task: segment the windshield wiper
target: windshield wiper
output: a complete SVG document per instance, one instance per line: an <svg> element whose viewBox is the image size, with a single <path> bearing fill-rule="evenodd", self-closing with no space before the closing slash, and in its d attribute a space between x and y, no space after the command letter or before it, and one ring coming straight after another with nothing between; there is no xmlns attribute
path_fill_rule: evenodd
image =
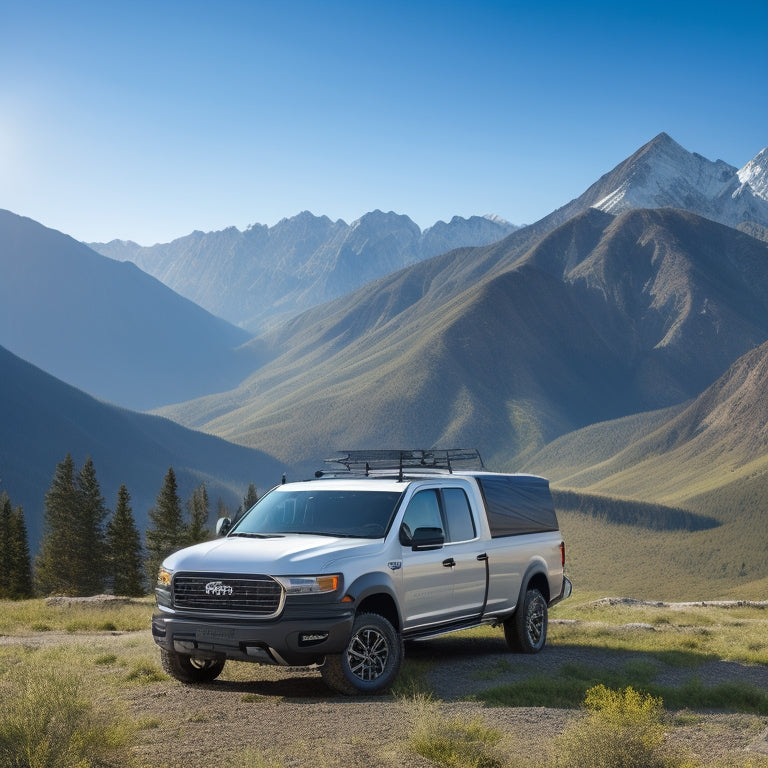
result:
<svg viewBox="0 0 768 768"><path fill-rule="evenodd" d="M243 532L235 532L229 536L236 537L258 538L263 539L281 537L284 535L282 534L268 533Z"/></svg>
<svg viewBox="0 0 768 768"><path fill-rule="evenodd" d="M361 538L361 536L357 534L323 531L290 531L285 534L298 535L309 535L339 538Z"/></svg>

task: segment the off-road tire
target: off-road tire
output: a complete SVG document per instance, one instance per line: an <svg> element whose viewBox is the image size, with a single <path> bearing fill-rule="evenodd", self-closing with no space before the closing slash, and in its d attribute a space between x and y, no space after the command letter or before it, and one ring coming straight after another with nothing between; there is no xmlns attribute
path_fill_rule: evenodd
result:
<svg viewBox="0 0 768 768"><path fill-rule="evenodd" d="M532 654L541 651L546 642L548 623L548 608L546 600L538 589L532 588L527 590L522 603L511 617L504 621L504 630L505 638L510 648L516 652Z"/></svg>
<svg viewBox="0 0 768 768"><path fill-rule="evenodd" d="M401 637L389 621L381 615L372 613L365 613L356 616L348 646L342 653L326 656L325 661L321 668L322 677L328 686L338 692L349 695L383 693L392 685L398 674L404 654L404 645Z"/></svg>
<svg viewBox="0 0 768 768"><path fill-rule="evenodd" d="M201 659L160 648L162 668L165 672L181 682L192 684L211 682L219 676L225 666L225 661L220 659Z"/></svg>

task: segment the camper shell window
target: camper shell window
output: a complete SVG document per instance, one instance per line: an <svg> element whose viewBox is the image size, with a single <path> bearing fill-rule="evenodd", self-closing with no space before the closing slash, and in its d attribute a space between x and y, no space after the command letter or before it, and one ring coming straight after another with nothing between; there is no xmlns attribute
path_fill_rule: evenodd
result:
<svg viewBox="0 0 768 768"><path fill-rule="evenodd" d="M542 532L558 531L558 523L548 481L541 477L529 475L509 475L505 476L481 475L477 477L484 499L492 538Z"/></svg>

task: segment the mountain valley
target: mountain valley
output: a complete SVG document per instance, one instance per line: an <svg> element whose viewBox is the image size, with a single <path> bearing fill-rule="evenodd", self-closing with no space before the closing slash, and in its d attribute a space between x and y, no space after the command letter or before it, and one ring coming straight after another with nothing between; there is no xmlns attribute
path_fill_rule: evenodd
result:
<svg viewBox="0 0 768 768"><path fill-rule="evenodd" d="M558 490L669 505L709 517L718 524L700 530L653 531L573 510L563 512L565 534L575 542L574 568L587 587L615 555L615 548L635 541L643 555L643 591L677 583L687 598L759 591L768 578L768 481L764 376L768 361L768 173L763 152L741 169L686 151L662 133L573 200L532 225L519 228L488 218L457 219L421 232L408 217L372 211L351 226L306 212L274 226L200 234L148 248L120 242L94 245L100 252L6 211L0 217L0 255L5 276L0 292L0 342L16 355L95 396L157 415L141 416L99 402L60 383L25 404L23 393L40 391L17 357L1 359L7 381L2 487L35 518L55 465L66 451L91 453L109 488L135 455L153 456L133 435L126 455L86 447L120 442L141 419L165 418L224 439L201 448L195 459L173 457L180 444L211 438L190 431L166 443L152 484L156 491L167 463L190 467L190 479L207 475L224 489L253 480L270 483L281 470L304 477L337 450L378 447L476 446L491 469L545 473ZM46 422L60 438L51 453L29 447L46 443ZM183 298L124 260L133 260L189 298ZM595 539L606 542L591 560L585 554ZM84 422L110 425L103 431L81 429ZM25 438L22 415L37 427ZM224 457L237 443L238 463ZM660 567L682 549L677 562Z"/></svg>

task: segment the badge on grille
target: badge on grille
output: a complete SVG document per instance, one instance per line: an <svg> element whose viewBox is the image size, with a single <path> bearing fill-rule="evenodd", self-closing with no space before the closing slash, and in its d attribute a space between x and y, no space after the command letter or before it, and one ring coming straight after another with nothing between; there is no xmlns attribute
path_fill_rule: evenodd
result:
<svg viewBox="0 0 768 768"><path fill-rule="evenodd" d="M228 596L233 594L233 587L220 581L210 581L205 586L205 591L207 595L224 596Z"/></svg>

